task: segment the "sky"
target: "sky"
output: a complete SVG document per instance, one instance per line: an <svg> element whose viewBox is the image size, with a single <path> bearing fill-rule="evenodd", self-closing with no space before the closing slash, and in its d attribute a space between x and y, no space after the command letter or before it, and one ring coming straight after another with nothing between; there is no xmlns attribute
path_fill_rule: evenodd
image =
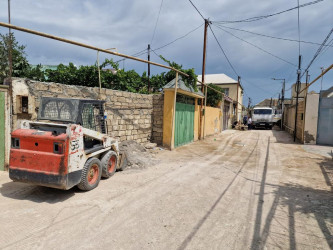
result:
<svg viewBox="0 0 333 250"><path fill-rule="evenodd" d="M106 49L115 47L119 53L132 55L146 49L149 43L154 50L177 39L182 38L151 54L151 61L165 64L157 55L162 55L167 59L183 65L183 68L194 68L197 75L202 74L204 20L188 0L147 0L143 1L125 0L120 1L112 0L11 0L11 24L47 33ZM286 89L296 82L299 51L299 43L295 41L288 41L260 36L235 29L239 29L275 37L298 40L298 13L297 9L277 15L251 22L222 23L219 21L231 21L272 14L297 6L297 0L279 0L275 1L259 0L191 0L203 17L212 21L211 27L232 66L228 62L215 39L210 29L208 30L207 47L206 74L224 73L236 80L239 74L245 93L243 102L246 106L250 96L253 105L267 98L277 98L282 89L282 81L275 81L270 78L286 79ZM13 31L19 43L25 45L27 57L31 64L43 64L52 65L73 63L78 66L96 64L96 51L91 50L17 31ZM333 0L325 0L299 9L300 40L319 44L300 43L300 52L302 56L302 70L306 68L333 26ZM326 47L309 68L310 81L316 78L321 72L321 67L328 68L333 62L333 47ZM311 86L310 90L319 91L333 86L333 69L320 80ZM146 64L130 60L120 61L120 68L133 69L140 74L148 69ZM8 22L8 0L0 0L0 22ZM105 58L112 58L116 61L123 58L102 53L100 57L100 62ZM152 66L152 74L157 74L164 71L164 69ZM299 0L300 6L314 0ZM8 29L0 27L0 33L7 33ZM141 54L140 58L147 59L147 54ZM290 99L290 89L285 96ZM333 38L333 33L328 41ZM306 81L304 76L302 82Z"/></svg>

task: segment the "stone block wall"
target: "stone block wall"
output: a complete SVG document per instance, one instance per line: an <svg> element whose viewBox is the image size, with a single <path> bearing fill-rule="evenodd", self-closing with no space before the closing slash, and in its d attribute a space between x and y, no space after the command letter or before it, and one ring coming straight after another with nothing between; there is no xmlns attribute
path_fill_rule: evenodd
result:
<svg viewBox="0 0 333 250"><path fill-rule="evenodd" d="M141 143L145 143L150 141L158 144L162 144L163 101L163 95L150 95L133 93L108 89L102 89L100 99L106 101L105 107L107 114L107 123L108 133L120 141L133 140ZM29 119L35 120L37 117L37 112L39 105L40 97L80 98L89 99L98 99L99 95L99 88L68 85L53 83L39 82L26 79L13 78L13 100L17 100L17 96L26 95L29 97ZM14 107L15 112L13 118L14 122L19 119L27 118L18 112L19 108Z"/></svg>
<svg viewBox="0 0 333 250"><path fill-rule="evenodd" d="M152 114L153 119L152 142L154 142L158 144L162 144L163 138L163 111L164 99L164 95L154 95L153 98L153 116Z"/></svg>

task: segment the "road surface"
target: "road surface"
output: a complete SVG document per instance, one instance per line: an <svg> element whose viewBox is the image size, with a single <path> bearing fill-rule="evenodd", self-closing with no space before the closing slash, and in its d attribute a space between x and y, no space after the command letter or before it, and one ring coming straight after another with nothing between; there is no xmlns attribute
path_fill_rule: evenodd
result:
<svg viewBox="0 0 333 250"><path fill-rule="evenodd" d="M295 144L286 132L265 130L235 131L230 130L214 137L179 148L173 151L161 151L156 157L161 161L157 165L139 170L130 170L116 173L110 180L102 180L97 188L89 192L83 192L76 189L65 191L12 182L5 171L0 173L0 220L1 224L0 249L333 249L333 203L332 180L333 161L322 156L304 151L301 145Z"/></svg>

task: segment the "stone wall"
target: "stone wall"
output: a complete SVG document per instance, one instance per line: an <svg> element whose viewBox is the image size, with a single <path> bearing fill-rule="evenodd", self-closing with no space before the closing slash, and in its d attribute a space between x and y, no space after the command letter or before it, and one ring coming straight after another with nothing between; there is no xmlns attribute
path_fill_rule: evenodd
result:
<svg viewBox="0 0 333 250"><path fill-rule="evenodd" d="M161 145L163 140L163 111L164 99L164 95L154 95L153 98L153 116L152 142L154 142Z"/></svg>
<svg viewBox="0 0 333 250"><path fill-rule="evenodd" d="M108 133L120 141L133 140L141 143L145 143L149 141L156 142L158 145L162 143L163 99L163 95L149 95L125 92L107 89L101 89L101 99L106 101L105 108L107 112L107 121ZM56 83L50 83L38 82L25 79L13 78L13 100L18 100L13 102L14 118L14 124L19 119L30 119L35 120L37 117L37 112L39 105L40 97L82 98L87 99L98 99L99 93L99 88L67 85ZM19 102L20 96L29 96L29 109L28 114L20 113Z"/></svg>

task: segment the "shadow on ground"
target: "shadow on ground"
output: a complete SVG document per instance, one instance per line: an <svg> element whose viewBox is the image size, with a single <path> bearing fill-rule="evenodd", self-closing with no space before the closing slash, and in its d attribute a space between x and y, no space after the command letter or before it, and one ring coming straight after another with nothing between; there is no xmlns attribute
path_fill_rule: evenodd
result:
<svg viewBox="0 0 333 250"><path fill-rule="evenodd" d="M266 183L266 178L269 166L268 166L271 142L269 137L265 157L265 163L262 171L260 184L258 196L258 202L256 208L255 220L252 240L250 248L254 250L259 249L265 249L267 241L271 237L270 232L271 226L276 214L278 207L285 207L287 212L286 217L288 221L287 229L289 236L288 244L290 249L296 249L301 247L297 245L295 234L296 234L295 227L296 222L295 219L301 214L311 214L316 221L329 247L333 250L333 237L330 231L330 224L333 220L333 200L331 191L321 190L294 184L274 185ZM185 249L195 236L205 222L209 217L236 179L256 147L258 143L257 143L253 150L231 180L227 186L217 198L206 214L200 219L180 245L178 249ZM333 162L328 159L324 159L317 167L321 169L326 183L332 190ZM265 198L265 186L273 187L274 200L265 219L263 217L263 206ZM291 136L287 135L282 143L293 143ZM283 131L274 131L273 133L287 133ZM276 245L277 248L284 247ZM304 241L301 245L304 246ZM307 246L310 248L313 246Z"/></svg>
<svg viewBox="0 0 333 250"><path fill-rule="evenodd" d="M0 188L0 192L2 196L18 200L27 200L32 201L38 203L42 203L44 202L52 204L64 201L75 195L78 190L75 188L68 190L62 190L45 187L28 184L24 183L16 182L9 182L3 184Z"/></svg>
<svg viewBox="0 0 333 250"><path fill-rule="evenodd" d="M262 222L262 205L264 201L264 195L265 185L270 185L265 183L267 168L267 160L264 167L257 208L254 230L254 234L252 240L251 249L264 249L269 235L271 225L277 210L277 206L287 207L288 215L289 249L298 249L295 236L295 221L296 213L307 214L313 215L317 222L322 233L331 249L333 249L333 237L327 224L333 221L332 177L333 171L333 164L330 160L324 159L319 165L327 185L331 188L332 191L320 190L302 186L303 185L294 185L288 184L276 186L274 193L275 197L267 216L266 220ZM267 148L266 160L269 152Z"/></svg>

